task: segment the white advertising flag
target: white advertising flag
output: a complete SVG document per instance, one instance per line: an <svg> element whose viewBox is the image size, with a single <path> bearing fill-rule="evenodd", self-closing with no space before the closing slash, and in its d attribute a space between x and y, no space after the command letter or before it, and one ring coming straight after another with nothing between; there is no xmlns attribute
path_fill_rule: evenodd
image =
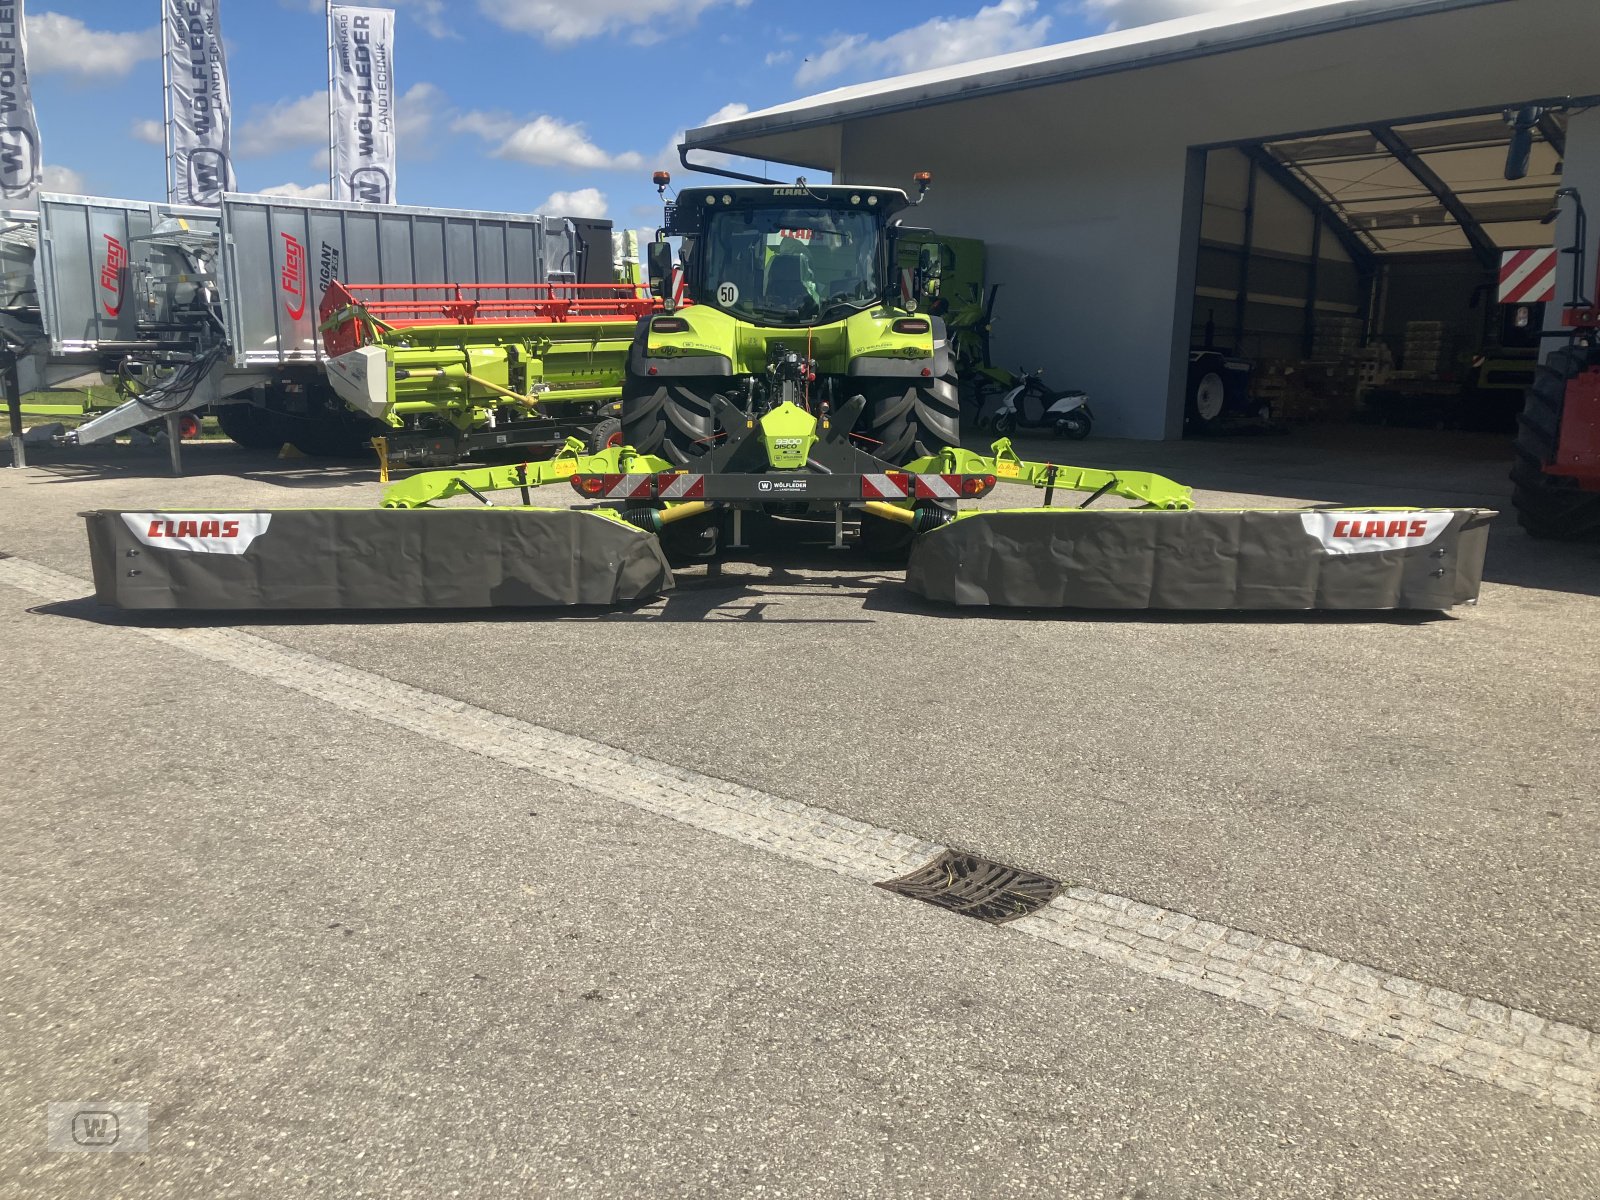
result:
<svg viewBox="0 0 1600 1200"><path fill-rule="evenodd" d="M35 196L40 186L42 167L39 136L26 63L26 39L22 3L0 4L0 195L6 200L28 200Z"/></svg>
<svg viewBox="0 0 1600 1200"><path fill-rule="evenodd" d="M379 204L396 203L396 121L393 68L394 10L332 5L329 12L332 68L330 107L331 194L334 200Z"/></svg>
<svg viewBox="0 0 1600 1200"><path fill-rule="evenodd" d="M220 0L164 0L165 14L164 28L169 152L169 199L175 203L209 207L220 207L222 192L237 188L231 158L231 108L226 62L219 17Z"/></svg>

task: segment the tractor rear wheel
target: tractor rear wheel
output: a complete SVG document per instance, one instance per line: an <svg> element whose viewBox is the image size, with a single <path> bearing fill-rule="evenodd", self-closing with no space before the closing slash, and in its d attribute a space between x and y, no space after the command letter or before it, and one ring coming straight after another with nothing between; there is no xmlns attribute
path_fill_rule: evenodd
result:
<svg viewBox="0 0 1600 1200"><path fill-rule="evenodd" d="M904 388L894 385L881 391L867 393L868 402L858 429L879 444L868 448L875 456L891 464L900 465L917 458L939 453L947 447L960 445L960 404L957 384L952 376Z"/></svg>
<svg viewBox="0 0 1600 1200"><path fill-rule="evenodd" d="M696 382L664 382L629 380L625 387L622 401L621 428L623 444L631 446L639 453L655 455L682 466L706 453L711 448L714 429L710 388L696 387Z"/></svg>
<svg viewBox="0 0 1600 1200"><path fill-rule="evenodd" d="M1519 523L1533 537L1576 541L1600 535L1600 492L1584 491L1574 479L1547 474L1542 468L1556 456L1568 382L1590 367L1590 350L1567 346L1551 354L1546 364L1539 367L1519 418L1511 478L1514 485L1513 502Z"/></svg>

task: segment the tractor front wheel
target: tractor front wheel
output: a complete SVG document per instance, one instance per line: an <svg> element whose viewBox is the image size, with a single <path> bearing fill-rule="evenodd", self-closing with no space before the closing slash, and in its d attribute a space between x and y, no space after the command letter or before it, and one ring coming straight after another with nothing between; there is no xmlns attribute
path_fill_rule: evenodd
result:
<svg viewBox="0 0 1600 1200"><path fill-rule="evenodd" d="M1568 383L1590 367L1591 352L1577 347L1566 347L1551 354L1546 364L1539 367L1519 418L1511 478L1514 485L1513 502L1519 523L1533 537L1576 541L1600 535L1600 492L1584 491L1575 479L1547 474L1543 468L1556 457Z"/></svg>

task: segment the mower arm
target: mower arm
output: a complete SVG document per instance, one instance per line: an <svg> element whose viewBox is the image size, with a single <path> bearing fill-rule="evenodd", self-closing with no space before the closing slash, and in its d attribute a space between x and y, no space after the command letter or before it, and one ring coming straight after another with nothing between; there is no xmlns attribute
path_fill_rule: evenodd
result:
<svg viewBox="0 0 1600 1200"><path fill-rule="evenodd" d="M1167 510L1188 510L1194 508L1191 489L1162 476L1146 472L1122 471L1115 472L1022 460L1015 452L1009 439L1002 438L992 444L990 457L957 447L948 447L939 454L915 460L903 469L916 473L994 475L999 484L1028 484L1037 489L1053 488L1090 493L1096 496L1107 493L1144 503L1146 507Z"/></svg>
<svg viewBox="0 0 1600 1200"><path fill-rule="evenodd" d="M584 442L573 437L549 460L459 470L426 471L397 482L384 490L382 508L417 509L458 495L471 494L488 504L487 492L539 487L571 478L574 474L651 473L675 470L671 462L648 455L639 455L629 447L609 447L595 454L584 453Z"/></svg>

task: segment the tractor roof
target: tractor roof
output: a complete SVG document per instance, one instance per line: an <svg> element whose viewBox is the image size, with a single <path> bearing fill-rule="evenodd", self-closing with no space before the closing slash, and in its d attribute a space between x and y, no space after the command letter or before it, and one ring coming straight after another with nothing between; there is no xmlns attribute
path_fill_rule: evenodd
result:
<svg viewBox="0 0 1600 1200"><path fill-rule="evenodd" d="M736 207L794 207L815 204L844 207L867 206L868 197L875 197L877 202L869 207L881 212L894 212L909 205L909 199L903 189L853 185L812 185L777 184L771 185L713 185L682 188L676 196L680 211L691 207L709 209L716 204L730 204Z"/></svg>

